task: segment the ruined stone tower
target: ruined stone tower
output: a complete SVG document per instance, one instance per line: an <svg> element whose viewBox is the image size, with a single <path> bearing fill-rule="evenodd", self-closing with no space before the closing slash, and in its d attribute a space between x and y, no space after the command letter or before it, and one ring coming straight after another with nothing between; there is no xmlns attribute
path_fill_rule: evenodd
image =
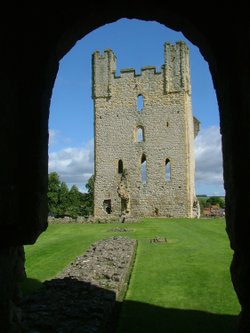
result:
<svg viewBox="0 0 250 333"><path fill-rule="evenodd" d="M183 42L177 42L174 46L167 42L164 46L164 65L159 73L154 66L143 67L140 74L136 74L134 69L124 69L120 71L120 75L116 77L116 58L111 49L105 50L103 55L97 51L92 55L93 77L93 87L95 144L95 175L94 198L94 217L102 217L125 216L129 217L152 216L181 217L192 217L197 216L197 204L194 177L195 172L194 139L199 129L199 122L192 116L189 58L189 51L187 45Z"/></svg>

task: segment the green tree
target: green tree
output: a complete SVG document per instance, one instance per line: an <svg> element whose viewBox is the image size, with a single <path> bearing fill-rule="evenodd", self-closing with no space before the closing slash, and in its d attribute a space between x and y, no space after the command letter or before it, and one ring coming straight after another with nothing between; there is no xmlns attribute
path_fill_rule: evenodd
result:
<svg viewBox="0 0 250 333"><path fill-rule="evenodd" d="M58 215L63 216L67 215L69 203L69 190L67 185L65 184L67 183L62 182L59 191L58 209Z"/></svg>
<svg viewBox="0 0 250 333"><path fill-rule="evenodd" d="M89 216L89 215L93 214L93 207L94 185L94 176L90 177L86 185L87 190L88 188L88 193L81 193L76 185L73 185L69 191L66 183L60 181L59 175L55 172L51 172L48 176L48 194L47 192L48 200L48 205L49 213L53 213L55 217L71 216L69 217L75 218L79 215Z"/></svg>
<svg viewBox="0 0 250 333"><path fill-rule="evenodd" d="M92 175L88 180L86 184L86 187L88 191L88 193L92 198L93 200L94 196L94 184L95 178L94 180L94 175Z"/></svg>
<svg viewBox="0 0 250 333"><path fill-rule="evenodd" d="M49 213L51 213L55 215L56 216L58 215L58 211L59 195L60 188L61 184L60 179L57 173L55 172L53 172L48 175L48 190L47 194L48 200L48 207Z"/></svg>
<svg viewBox="0 0 250 333"><path fill-rule="evenodd" d="M68 215L74 218L76 218L79 214L80 216L81 211L80 206L81 208L81 201L82 197L76 185L73 185L70 190L68 194L68 209L67 211Z"/></svg>
<svg viewBox="0 0 250 333"><path fill-rule="evenodd" d="M201 213L206 206L207 208L207 198L201 197L196 198L200 201L199 202Z"/></svg>
<svg viewBox="0 0 250 333"><path fill-rule="evenodd" d="M212 196L208 198L207 201L207 206L212 205L216 205L221 208L225 208L225 201L222 197L216 196Z"/></svg>
<svg viewBox="0 0 250 333"><path fill-rule="evenodd" d="M81 215L86 216L93 215L94 209L94 175L92 175L88 180L85 186L86 186L87 190L87 193L82 193L82 202L81 211Z"/></svg>

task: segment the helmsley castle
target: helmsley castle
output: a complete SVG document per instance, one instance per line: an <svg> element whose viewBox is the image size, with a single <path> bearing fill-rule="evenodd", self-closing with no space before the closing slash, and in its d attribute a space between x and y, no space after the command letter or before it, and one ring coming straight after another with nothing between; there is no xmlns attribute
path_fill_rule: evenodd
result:
<svg viewBox="0 0 250 333"><path fill-rule="evenodd" d="M187 45L183 42L178 42L174 45L165 42L164 49L164 63L159 72L152 66L143 67L138 75L133 68L124 69L120 71L120 75L116 75L116 58L112 50L108 49L102 54L97 50L92 56L93 78L94 123L95 139L95 175L94 198L94 217L134 217L151 216L174 217L196 217L200 214L195 192L195 172L194 139L199 130L199 121L192 115L189 52Z"/></svg>

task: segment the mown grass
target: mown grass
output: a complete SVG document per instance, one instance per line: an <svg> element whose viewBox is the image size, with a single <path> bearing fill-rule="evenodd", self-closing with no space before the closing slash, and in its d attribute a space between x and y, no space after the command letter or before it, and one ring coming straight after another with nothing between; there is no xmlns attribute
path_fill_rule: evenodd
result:
<svg viewBox="0 0 250 333"><path fill-rule="evenodd" d="M131 224L122 224L131 231L124 233L118 233L110 230L118 225L106 224L89 225L85 224L72 224L50 225L47 231L41 235L35 245L25 247L26 259L26 270L29 282L24 285L25 292L31 292L39 283L56 275L78 255L82 254L94 241L109 237L115 234L121 234L138 240L138 246L136 258L126 297L123 303L118 325L118 333L133 332L167 332L167 328L174 332L229 332L234 323L235 316L239 313L240 309L230 278L229 268L232 257L232 253L225 230L225 219L162 219L144 219L141 223ZM151 243L150 240L157 236L166 237L168 243ZM29 283L34 280L38 283Z"/></svg>

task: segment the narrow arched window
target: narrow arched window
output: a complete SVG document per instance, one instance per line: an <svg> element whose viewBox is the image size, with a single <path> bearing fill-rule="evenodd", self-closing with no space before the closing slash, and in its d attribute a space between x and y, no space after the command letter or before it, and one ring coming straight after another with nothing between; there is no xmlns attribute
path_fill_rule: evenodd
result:
<svg viewBox="0 0 250 333"><path fill-rule="evenodd" d="M138 95L137 98L137 109L139 112L143 109L144 105L144 99L143 95Z"/></svg>
<svg viewBox="0 0 250 333"><path fill-rule="evenodd" d="M144 153L141 158L141 181L144 185L146 183L147 179L147 172L146 157Z"/></svg>
<svg viewBox="0 0 250 333"><path fill-rule="evenodd" d="M170 160L168 159L166 159L165 164L165 178L168 183L171 179L171 169Z"/></svg>
<svg viewBox="0 0 250 333"><path fill-rule="evenodd" d="M118 162L118 174L122 174L123 172L123 161L120 159Z"/></svg>
<svg viewBox="0 0 250 333"><path fill-rule="evenodd" d="M141 142L144 141L144 129L141 125L140 127L137 127L137 142Z"/></svg>

